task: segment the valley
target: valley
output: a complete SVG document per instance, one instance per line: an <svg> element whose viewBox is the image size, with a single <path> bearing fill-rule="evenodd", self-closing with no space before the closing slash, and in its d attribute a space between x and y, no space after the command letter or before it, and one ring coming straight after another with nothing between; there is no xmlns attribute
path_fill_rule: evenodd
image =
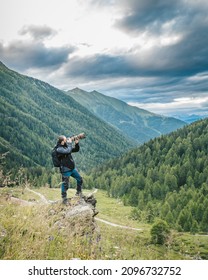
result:
<svg viewBox="0 0 208 280"><path fill-rule="evenodd" d="M68 259L72 258L93 259L208 259L207 237L208 227L208 159L208 119L201 120L188 124L174 118L168 118L128 105L124 102L104 95L96 91L87 92L78 88L65 92L39 80L19 74L0 63L0 105L2 126L0 137L0 258L5 259ZM86 234L79 236L75 230L85 231L81 220L70 222L64 220L69 211L60 204L60 171L52 166L51 151L56 143L58 135L65 134L69 136L82 132L86 134L86 139L80 141L80 152L74 156L78 168L84 179L84 192L89 194L93 190L98 190L93 194L97 200L98 215L92 219L89 228L96 230L96 237ZM153 234L153 227L160 223L166 227L166 235L161 244ZM60 234L61 225L58 230L54 225L64 223L64 229L71 233L71 237L66 238L65 233ZM72 182L69 194L74 197L75 182Z"/></svg>

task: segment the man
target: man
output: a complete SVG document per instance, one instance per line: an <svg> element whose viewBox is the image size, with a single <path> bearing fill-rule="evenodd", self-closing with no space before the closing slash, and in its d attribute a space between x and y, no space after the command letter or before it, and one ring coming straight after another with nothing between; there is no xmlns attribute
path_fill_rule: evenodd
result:
<svg viewBox="0 0 208 280"><path fill-rule="evenodd" d="M71 154L71 153L80 151L79 150L79 139L75 139L75 147L72 147L72 142L71 138L66 138L66 136L62 135L58 138L57 146L56 150L61 163L60 171L62 175L62 180L61 193L62 199L64 204L67 204L67 191L69 187L69 177L72 176L77 182L77 190L76 195L82 197L82 185L83 181L82 178L79 173L75 168L75 163Z"/></svg>

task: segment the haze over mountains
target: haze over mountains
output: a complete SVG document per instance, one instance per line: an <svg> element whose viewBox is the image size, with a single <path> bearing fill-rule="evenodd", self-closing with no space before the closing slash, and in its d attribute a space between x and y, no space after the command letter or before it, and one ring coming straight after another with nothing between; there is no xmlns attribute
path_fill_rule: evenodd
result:
<svg viewBox="0 0 208 280"><path fill-rule="evenodd" d="M196 115L198 114L192 114L188 115L184 114L185 115L180 115L174 116L174 117L179 119L189 124L190 124L199 120L202 120L208 117L208 115L206 114Z"/></svg>
<svg viewBox="0 0 208 280"><path fill-rule="evenodd" d="M131 106L126 103L115 98L104 95L96 91L88 92L77 88L74 89L67 92L67 93L83 106L84 106L98 117L120 130L123 134L140 144L145 142L152 138L160 136L160 135L169 133L185 125L186 123L182 121L175 118L158 115L142 109L132 106Z"/></svg>

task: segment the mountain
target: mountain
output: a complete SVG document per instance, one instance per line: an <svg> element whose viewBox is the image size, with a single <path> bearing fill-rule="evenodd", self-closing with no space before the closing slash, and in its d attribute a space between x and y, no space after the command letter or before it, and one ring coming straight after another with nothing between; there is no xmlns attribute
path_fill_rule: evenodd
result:
<svg viewBox="0 0 208 280"><path fill-rule="evenodd" d="M55 145L58 136L64 134L68 136L83 132L87 135L86 139L80 141L81 151L74 156L81 170L87 170L94 166L108 159L118 156L132 147L131 141L105 122L98 118L64 92L46 83L36 79L22 75L9 69L2 63L0 63L0 110L1 120L0 143L0 153L10 152L6 156L7 161L4 170L18 170L20 166L27 167L41 166L48 167L52 167L51 156L51 148Z"/></svg>
<svg viewBox="0 0 208 280"><path fill-rule="evenodd" d="M174 116L174 117L179 119L187 123L189 123L189 124L199 120L201 120L208 117L208 115L206 114L202 115L193 114L189 115L178 115Z"/></svg>
<svg viewBox="0 0 208 280"><path fill-rule="evenodd" d="M201 231L208 232L208 130L208 118L184 127L168 135L159 137L144 144L138 148L130 151L116 160L112 160L101 167L93 170L90 180L98 188L103 188L107 190L110 196L122 198L125 204L129 204L135 207L135 217L150 222L159 217L167 221L172 227L182 231L187 231L196 232Z"/></svg>
<svg viewBox="0 0 208 280"><path fill-rule="evenodd" d="M100 118L118 129L125 135L135 141L139 144L143 143L153 138L160 136L160 135L169 133L185 125L185 122L174 118L157 115L145 110L126 104L126 103L115 98L106 96L96 91L87 92L78 88L66 92L78 102Z"/></svg>

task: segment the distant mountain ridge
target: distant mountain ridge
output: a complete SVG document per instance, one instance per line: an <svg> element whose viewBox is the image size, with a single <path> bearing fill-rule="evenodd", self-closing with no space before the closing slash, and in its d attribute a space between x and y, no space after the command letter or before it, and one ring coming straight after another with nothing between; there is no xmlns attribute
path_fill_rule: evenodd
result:
<svg viewBox="0 0 208 280"><path fill-rule="evenodd" d="M75 160L78 159L78 165L81 170L88 170L95 165L99 164L105 160L117 156L132 147L132 142L125 137L111 126L97 117L64 92L42 81L26 76L20 74L8 68L0 61L0 112L1 120L0 143L0 154L8 152L6 164L3 166L7 171L12 170L18 170L20 166L27 167L52 167L51 156L51 150L57 140L58 135L64 134L68 136L83 132L87 135L86 139L80 141L81 149L79 153L74 154Z"/></svg>
<svg viewBox="0 0 208 280"><path fill-rule="evenodd" d="M115 98L107 96L96 91L88 92L77 88L67 91L69 95L82 105L84 106L98 117L115 127L125 135L135 141L139 144L143 143L162 134L166 134L171 132L185 125L186 123L180 120L174 118L157 115L148 111L132 106L131 106L124 102Z"/></svg>
<svg viewBox="0 0 208 280"><path fill-rule="evenodd" d="M189 124L200 120L204 119L208 117L208 115L206 114L202 115L193 114L189 115L178 115L174 116L174 117L183 121Z"/></svg>

